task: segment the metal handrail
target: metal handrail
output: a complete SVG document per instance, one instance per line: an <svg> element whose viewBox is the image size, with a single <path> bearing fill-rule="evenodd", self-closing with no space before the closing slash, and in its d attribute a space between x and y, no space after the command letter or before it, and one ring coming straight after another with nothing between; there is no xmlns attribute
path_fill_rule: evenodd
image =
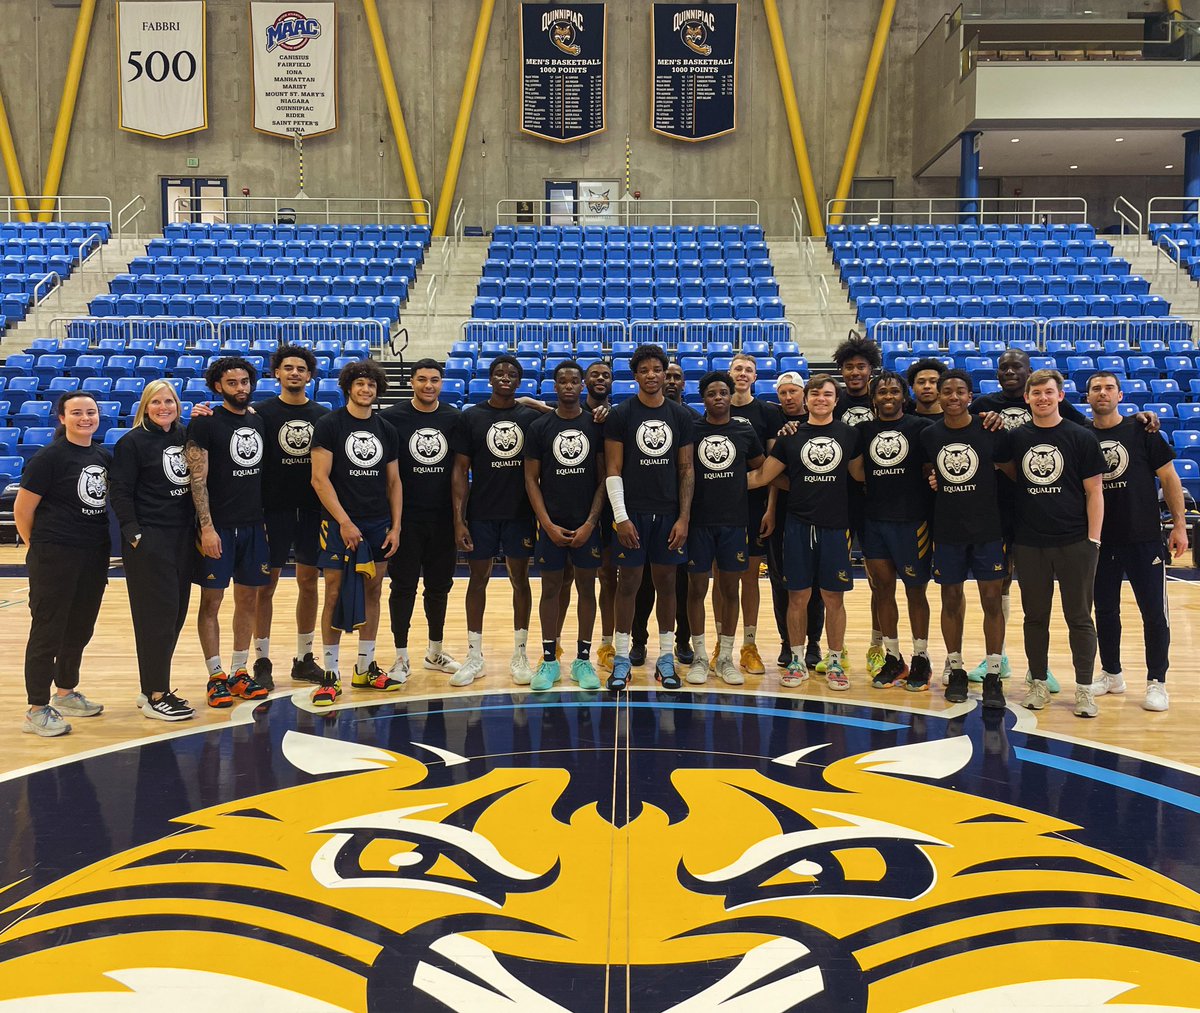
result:
<svg viewBox="0 0 1200 1013"><path fill-rule="evenodd" d="M62 279L57 272L47 272L36 284L32 294L32 308L37 309L47 300L52 292L57 291L57 305L61 310L62 302ZM49 284L44 293L39 298L39 293L48 282Z"/></svg>
<svg viewBox="0 0 1200 1013"><path fill-rule="evenodd" d="M1045 349L1048 338L1054 332L1075 331L1081 334L1103 332L1106 336L1127 340L1132 348L1137 348L1131 338L1149 324L1176 324L1191 327L1193 336L1200 335L1200 318L1172 314L1168 317L1062 317L1040 318L942 318L934 320L895 319L877 321L872 330L872 336L878 342L889 340L906 340L907 336L917 337L924 334L923 325L937 323L939 338L945 341L939 351L948 352L948 342L956 339L956 332L961 331L962 336L979 340L981 330L995 329L998 340L1008 340L998 336L1018 326L1031 334L1040 349Z"/></svg>
<svg viewBox="0 0 1200 1013"><path fill-rule="evenodd" d="M956 224L966 216L981 222L1039 224L1041 220L1086 223L1088 219L1087 200L1076 196L1042 196L1036 197L921 198L860 198L828 199L825 204L825 214L827 221L835 203L841 206L839 213L844 224L856 219L867 219L867 224L880 224L899 220L903 223ZM972 205L970 211L963 208L968 204ZM941 223L935 219L948 219Z"/></svg>
<svg viewBox="0 0 1200 1013"><path fill-rule="evenodd" d="M797 198L793 196L790 207L793 229L793 241L799 244L800 240L805 237L803 210Z"/></svg>
<svg viewBox="0 0 1200 1013"><path fill-rule="evenodd" d="M425 287L425 313L426 317L432 316L435 312L438 288L437 283L437 275L435 273L430 275Z"/></svg>
<svg viewBox="0 0 1200 1013"><path fill-rule="evenodd" d="M86 263L94 256L99 255L100 270L104 271L104 260L103 256L104 238L100 233L94 232L77 242L76 253L79 260L79 267L81 271ZM85 257L82 252L88 245L93 245L90 251Z"/></svg>
<svg viewBox="0 0 1200 1013"><path fill-rule="evenodd" d="M189 214L198 213L198 205L217 206L211 213L220 215L221 222L233 222L269 224L277 220L282 210L294 216L297 223L320 224L408 223L425 224L430 220L431 205L428 199L363 197L297 197L274 196L252 197L222 195L193 198L177 196L172 203L172 222L182 210ZM413 210L415 204L424 210Z"/></svg>
<svg viewBox="0 0 1200 1013"><path fill-rule="evenodd" d="M452 217L452 234L454 238L456 246L462 243L464 231L465 209L465 204L464 200L460 198L455 207Z"/></svg>
<svg viewBox="0 0 1200 1013"><path fill-rule="evenodd" d="M1161 235L1155 243L1156 258L1155 263L1155 275L1161 275L1161 259L1165 247L1171 266L1171 271L1174 277L1175 287L1178 288L1182 266L1182 250L1178 243L1168 235Z"/></svg>
<svg viewBox="0 0 1200 1013"><path fill-rule="evenodd" d="M654 329L676 328L685 334L700 330L709 331L732 338L735 350L741 348L745 330L749 327L784 327L789 335L788 340L795 342L798 331L796 323L788 318L763 320L694 321L610 320L518 320L468 319L459 324L460 340L469 341L470 330L482 327L509 332L510 348L516 349L518 327L536 324L542 332L551 334L550 340L601 340L606 354L611 354L612 342L609 338L614 332L619 332L621 341L655 341ZM651 333L643 333L649 328Z"/></svg>
<svg viewBox="0 0 1200 1013"><path fill-rule="evenodd" d="M245 329L257 332L263 327L272 328L276 333L271 336L278 338L285 334L289 340L321 340L311 332L325 333L340 326L354 326L371 332L370 344L372 348L381 352L388 338L389 327L382 319L368 318L230 317L217 320L215 334L218 340L224 341L238 331ZM208 323L213 323L205 318L199 318Z"/></svg>
<svg viewBox="0 0 1200 1013"><path fill-rule="evenodd" d="M1156 196L1147 201L1146 221L1148 225L1156 223L1155 213L1164 216L1176 217L1181 216L1183 221L1200 221L1200 198L1184 196ZM1181 204L1186 206L1175 208L1168 206L1172 204Z"/></svg>
<svg viewBox="0 0 1200 1013"><path fill-rule="evenodd" d="M544 224L552 209L570 204L572 217L581 225L593 224L602 225L661 224L678 225L759 224L760 208L758 200L743 198L703 198L635 199L626 197L610 201L604 211L597 212L591 207L595 202L582 197L570 201L541 199L525 201L511 198L496 201L496 224ZM517 221L524 217L533 217L533 222ZM518 210L518 204L529 206ZM688 208L692 205L699 205L695 210ZM588 218L597 219L589 223Z"/></svg>
<svg viewBox="0 0 1200 1013"><path fill-rule="evenodd" d="M1124 238L1126 224L1132 227L1134 235L1143 236L1143 217L1140 211L1127 199L1123 195L1119 195L1114 201L1113 210L1121 220L1121 237Z"/></svg>
<svg viewBox="0 0 1200 1013"><path fill-rule="evenodd" d="M117 217L117 235L124 235L126 228L135 222L140 215L146 210L146 201L139 193L118 210ZM135 228L133 234L134 239L139 238L139 231ZM127 218L126 215L136 204L136 208Z"/></svg>
<svg viewBox="0 0 1200 1013"><path fill-rule="evenodd" d="M6 194L3 198L6 220L13 220L16 215L23 214L34 216L49 214L59 221L104 220L112 222L112 202L109 197L100 195L27 195L20 197ZM66 207L66 202L96 202L95 206ZM15 207L16 202L28 203L28 209ZM51 202L51 207L44 209L40 206L44 202Z"/></svg>

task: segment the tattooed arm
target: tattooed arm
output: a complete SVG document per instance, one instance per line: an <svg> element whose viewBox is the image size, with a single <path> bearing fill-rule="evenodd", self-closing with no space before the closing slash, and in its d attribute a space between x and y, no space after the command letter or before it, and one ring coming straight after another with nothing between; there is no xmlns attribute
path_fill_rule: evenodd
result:
<svg viewBox="0 0 1200 1013"><path fill-rule="evenodd" d="M210 558L220 558L222 550L221 541L212 522L207 486L208 464L208 451L200 447L193 440L188 440L184 449L184 455L190 470L190 486L196 513L197 524L200 534L200 547L203 555Z"/></svg>

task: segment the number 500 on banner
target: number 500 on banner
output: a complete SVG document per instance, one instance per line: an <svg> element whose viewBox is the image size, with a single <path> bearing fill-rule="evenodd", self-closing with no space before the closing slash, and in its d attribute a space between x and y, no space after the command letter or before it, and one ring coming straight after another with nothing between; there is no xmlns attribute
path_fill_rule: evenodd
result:
<svg viewBox="0 0 1200 1013"><path fill-rule="evenodd" d="M118 69L121 129L154 137L165 138L207 129L205 40L205 5L203 0L123 1L118 3Z"/></svg>

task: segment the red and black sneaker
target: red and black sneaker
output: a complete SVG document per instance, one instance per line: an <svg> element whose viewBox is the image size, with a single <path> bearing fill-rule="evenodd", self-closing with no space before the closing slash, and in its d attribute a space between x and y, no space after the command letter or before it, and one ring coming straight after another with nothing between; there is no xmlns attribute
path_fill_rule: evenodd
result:
<svg viewBox="0 0 1200 1013"><path fill-rule="evenodd" d="M227 679L223 672L210 678L207 684L206 697L208 705L212 708L222 709L232 707L234 700L228 686Z"/></svg>
<svg viewBox="0 0 1200 1013"><path fill-rule="evenodd" d="M396 691L402 689L403 683L391 678L380 668L376 662L372 661L365 672L361 672L355 667L352 677L352 685L356 688L362 688L385 692Z"/></svg>
<svg viewBox="0 0 1200 1013"><path fill-rule="evenodd" d="M313 705L319 707L331 706L342 693L339 676L333 671L325 672L320 685L313 690L311 697Z"/></svg>
<svg viewBox="0 0 1200 1013"><path fill-rule="evenodd" d="M249 700L262 699L269 695L269 690L265 687L258 684L248 673L245 668L237 670L230 678L228 684L229 691L233 696Z"/></svg>

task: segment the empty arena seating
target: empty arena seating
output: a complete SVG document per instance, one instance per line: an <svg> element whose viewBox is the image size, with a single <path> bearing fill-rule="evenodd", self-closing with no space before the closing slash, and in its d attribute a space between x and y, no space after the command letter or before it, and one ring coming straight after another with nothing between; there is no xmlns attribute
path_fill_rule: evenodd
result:
<svg viewBox="0 0 1200 1013"><path fill-rule="evenodd" d="M1187 269L1190 278L1200 281L1200 223L1194 222L1177 224L1153 223L1149 226L1149 236L1152 242Z"/></svg>
<svg viewBox="0 0 1200 1013"><path fill-rule="evenodd" d="M11 322L24 319L37 289L41 295L49 290L45 278L52 274L65 281L75 267L98 245L107 241L110 235L110 227L108 222L55 222L29 223L9 221L0 223L0 332Z"/></svg>

